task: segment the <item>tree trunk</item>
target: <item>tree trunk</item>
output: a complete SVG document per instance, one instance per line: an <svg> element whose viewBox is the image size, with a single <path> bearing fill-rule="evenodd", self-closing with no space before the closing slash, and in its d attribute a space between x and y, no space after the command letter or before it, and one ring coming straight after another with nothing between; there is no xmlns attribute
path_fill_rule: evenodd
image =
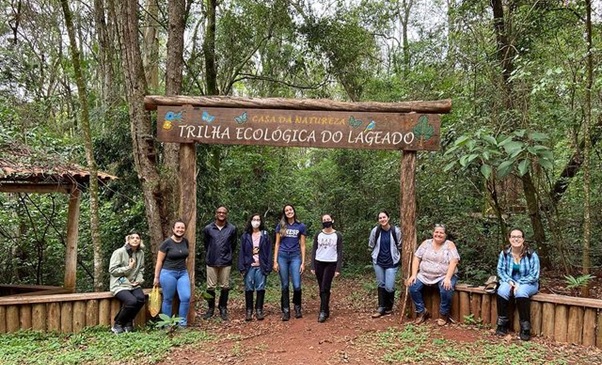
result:
<svg viewBox="0 0 602 365"><path fill-rule="evenodd" d="M146 5L145 14L145 21L144 40L143 44L144 48L143 57L143 63L147 82L149 90L153 93L157 92L159 88L159 41L158 36L160 23L158 22L159 10L158 0L149 0Z"/></svg>
<svg viewBox="0 0 602 365"><path fill-rule="evenodd" d="M104 0L94 0L94 15L95 27L97 31L98 43L99 44L98 53L100 76L101 99L104 106L103 110L112 105L117 98L117 93L113 92L114 79L113 68L113 54L114 50L113 43L108 30L105 13L105 4Z"/></svg>
<svg viewBox="0 0 602 365"><path fill-rule="evenodd" d="M208 0L206 6L206 22L205 37L203 47L205 58L207 93L209 95L219 95L219 92L217 84L217 73L215 49L216 33L216 16L217 0Z"/></svg>
<svg viewBox="0 0 602 365"><path fill-rule="evenodd" d="M158 246L165 236L162 229L163 225L161 215L163 204L163 197L160 188L160 179L157 166L157 155L154 143L152 126L149 113L144 110L144 97L147 90L138 36L139 32L137 14L138 4L136 0L122 0L117 3L117 8L113 10L119 20L118 25L118 30L121 49L122 61L126 85L126 93L129 104L130 125L135 167L141 182L144 197L146 218L149 230L153 260L155 260Z"/></svg>
<svg viewBox="0 0 602 365"><path fill-rule="evenodd" d="M103 275L105 271L103 263L98 211L99 210L98 195L98 174L96 162L94 157L89 115L87 90L81 66L80 53L76 41L75 32L72 14L67 0L61 0L61 4L63 11L70 44L70 51L73 64L76 81L81 112L81 128L83 133L85 153L90 173L90 218L92 242L94 255L94 291L102 291L104 284Z"/></svg>
<svg viewBox="0 0 602 365"><path fill-rule="evenodd" d="M592 8L591 0L586 0L586 40L587 46L586 69L585 109L584 132L584 138L585 144L583 153L584 153L583 169L584 177L584 216L583 239L582 266L582 274L586 275L590 273L591 265L590 249L591 233L591 188L590 161L591 141L590 136L591 132L590 128L592 115L591 95L592 91L594 66L593 65L592 24L591 18ZM582 287L582 295L588 297L590 282L589 284Z"/></svg>

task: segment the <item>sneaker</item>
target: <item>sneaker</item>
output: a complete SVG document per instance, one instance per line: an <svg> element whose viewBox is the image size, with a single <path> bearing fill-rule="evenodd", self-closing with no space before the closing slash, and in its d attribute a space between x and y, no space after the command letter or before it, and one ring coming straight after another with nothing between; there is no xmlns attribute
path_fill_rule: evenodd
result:
<svg viewBox="0 0 602 365"><path fill-rule="evenodd" d="M124 332L125 331L122 325L116 323L111 327L111 331L116 334L120 334Z"/></svg>
<svg viewBox="0 0 602 365"><path fill-rule="evenodd" d="M430 313L425 309L423 312L419 313L418 313L417 317L414 322L414 324L418 325L423 323L424 322L430 317Z"/></svg>
<svg viewBox="0 0 602 365"><path fill-rule="evenodd" d="M443 326L449 323L450 323L450 319L449 315L441 315L441 317L437 319L438 320L436 322L438 326Z"/></svg>
<svg viewBox="0 0 602 365"><path fill-rule="evenodd" d="M134 332L134 327L132 322L128 322L123 326L123 330L126 332Z"/></svg>

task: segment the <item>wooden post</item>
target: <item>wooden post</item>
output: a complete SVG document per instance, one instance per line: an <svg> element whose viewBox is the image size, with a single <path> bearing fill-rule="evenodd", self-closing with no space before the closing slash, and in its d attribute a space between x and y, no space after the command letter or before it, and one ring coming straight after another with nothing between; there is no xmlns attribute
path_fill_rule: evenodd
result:
<svg viewBox="0 0 602 365"><path fill-rule="evenodd" d="M567 342L568 318L568 311L566 305L557 305L555 309L555 320L554 339L559 342Z"/></svg>
<svg viewBox="0 0 602 365"><path fill-rule="evenodd" d="M188 313L188 325L193 324L195 320L195 304L194 300L195 284L196 228L197 213L196 208L197 196L196 192L197 188L196 177L196 146L194 143L180 144L179 156L180 162L179 169L180 195L180 205L179 215L186 225L186 232L185 236L189 243L189 256L187 262L187 267L190 279L191 291L189 312Z"/></svg>
<svg viewBox="0 0 602 365"><path fill-rule="evenodd" d="M73 332L73 302L62 302L60 312L60 331L63 333L69 333Z"/></svg>
<svg viewBox="0 0 602 365"><path fill-rule="evenodd" d="M402 273L401 277L402 283L401 287L405 287L400 302L400 322L402 322L405 315L406 304L409 299L409 289L404 285L403 281L410 276L413 255L417 245L416 222L415 174L416 156L416 152L412 151L403 151L402 155L400 181L400 196L401 200L400 205L401 230L403 235L402 244L401 260L402 266Z"/></svg>
<svg viewBox="0 0 602 365"><path fill-rule="evenodd" d="M0 306L0 334L8 332L7 331L6 322L7 314L6 307L4 306Z"/></svg>
<svg viewBox="0 0 602 365"><path fill-rule="evenodd" d="M95 326L99 324L99 301L97 300L91 300L86 302L86 326L90 327L91 326Z"/></svg>
<svg viewBox="0 0 602 365"><path fill-rule="evenodd" d="M12 305L7 307L6 314L6 329L8 333L15 332L19 330L20 323L19 318L19 306L15 305Z"/></svg>
<svg viewBox="0 0 602 365"><path fill-rule="evenodd" d="M460 292L459 294L458 292L460 299L460 314L457 322L464 323L465 319L465 317L470 315L470 296L468 292Z"/></svg>
<svg viewBox="0 0 602 365"><path fill-rule="evenodd" d="M47 318L46 305L45 303L40 303L38 304L33 304L32 309L32 329L36 331L42 331L42 332L46 331Z"/></svg>
<svg viewBox="0 0 602 365"><path fill-rule="evenodd" d="M73 309L73 324L72 326L73 332L77 333L84 329L86 325L86 302L82 300L77 300L79 301L74 302Z"/></svg>
<svg viewBox="0 0 602 365"><path fill-rule="evenodd" d="M20 329L23 330L31 329L32 327L32 306L27 304L25 304L20 306L19 311L19 315Z"/></svg>
<svg viewBox="0 0 602 365"><path fill-rule="evenodd" d="M585 308L583 323L584 324L583 329L583 345L592 347L596 345L596 310L591 308Z"/></svg>
<svg viewBox="0 0 602 365"><path fill-rule="evenodd" d="M101 299L99 305L98 320L98 324L101 325L111 325L112 323L111 312L111 300L109 299Z"/></svg>
<svg viewBox="0 0 602 365"><path fill-rule="evenodd" d="M52 302L48 303L47 307L48 331L55 332L59 332L61 328L61 306L59 302Z"/></svg>
<svg viewBox="0 0 602 365"><path fill-rule="evenodd" d="M70 290L71 292L75 292L76 282L77 258L78 230L78 226L80 210L81 191L74 186L71 190L69 198L67 226L67 232L65 258L65 265L64 288Z"/></svg>
<svg viewBox="0 0 602 365"><path fill-rule="evenodd" d="M492 295L487 294L483 294L482 296L481 305L481 319L483 324L489 324L494 323L495 320L491 318L491 303Z"/></svg>
<svg viewBox="0 0 602 365"><path fill-rule="evenodd" d="M569 309L568 323L567 338L567 342L577 344L581 344L583 341L582 334L584 322L584 312L582 307L570 306Z"/></svg>
<svg viewBox="0 0 602 365"><path fill-rule="evenodd" d="M531 333L537 336L540 336L542 332L542 313L543 309L542 307L542 303L535 301L531 301L531 322L532 328Z"/></svg>
<svg viewBox="0 0 602 365"><path fill-rule="evenodd" d="M541 332L543 336L550 339L554 339L555 327L554 322L555 324L555 307L553 303L543 303L542 318L542 327Z"/></svg>

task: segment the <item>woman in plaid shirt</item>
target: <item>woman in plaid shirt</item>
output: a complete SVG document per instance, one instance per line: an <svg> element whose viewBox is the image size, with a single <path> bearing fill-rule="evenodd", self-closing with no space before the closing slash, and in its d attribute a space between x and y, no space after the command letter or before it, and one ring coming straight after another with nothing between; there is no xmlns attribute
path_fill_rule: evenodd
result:
<svg viewBox="0 0 602 365"><path fill-rule="evenodd" d="M507 334L509 321L508 314L508 305L511 297L515 298L519 314L520 330L519 336L521 340L526 341L530 339L531 324L530 323L530 297L538 293L539 283L540 263L537 254L528 248L524 240L524 231L516 228L511 231L509 237L510 245L500 253L497 266L497 274L499 278L499 286L497 290L497 306L498 314L496 334L503 336Z"/></svg>

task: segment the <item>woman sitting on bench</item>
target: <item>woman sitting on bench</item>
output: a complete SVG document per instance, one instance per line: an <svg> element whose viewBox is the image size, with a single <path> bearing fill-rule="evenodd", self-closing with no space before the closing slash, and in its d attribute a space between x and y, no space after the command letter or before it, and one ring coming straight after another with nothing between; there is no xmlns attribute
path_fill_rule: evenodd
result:
<svg viewBox="0 0 602 365"><path fill-rule="evenodd" d="M513 296L516 300L519 315L520 329L520 339L526 341L530 339L531 324L530 321L530 297L534 295L538 292L539 284L540 263L537 254L528 248L524 240L524 232L520 229L515 228L510 232L509 239L510 245L500 253L497 266L497 273L499 280L499 286L497 290L497 306L498 314L496 334L503 336L507 334L509 321L508 312L508 308L510 297Z"/></svg>
<svg viewBox="0 0 602 365"><path fill-rule="evenodd" d="M443 326L451 321L450 313L453 293L455 285L457 281L457 267L460 257L454 242L447 240L447 233L445 225L441 224L435 224L433 234L433 238L425 240L416 251L413 259L411 275L406 282L417 313L415 324L421 324L429 318L430 314L426 308L423 298L422 290L425 285L430 286L438 285L440 294L440 317L437 321L438 325Z"/></svg>

